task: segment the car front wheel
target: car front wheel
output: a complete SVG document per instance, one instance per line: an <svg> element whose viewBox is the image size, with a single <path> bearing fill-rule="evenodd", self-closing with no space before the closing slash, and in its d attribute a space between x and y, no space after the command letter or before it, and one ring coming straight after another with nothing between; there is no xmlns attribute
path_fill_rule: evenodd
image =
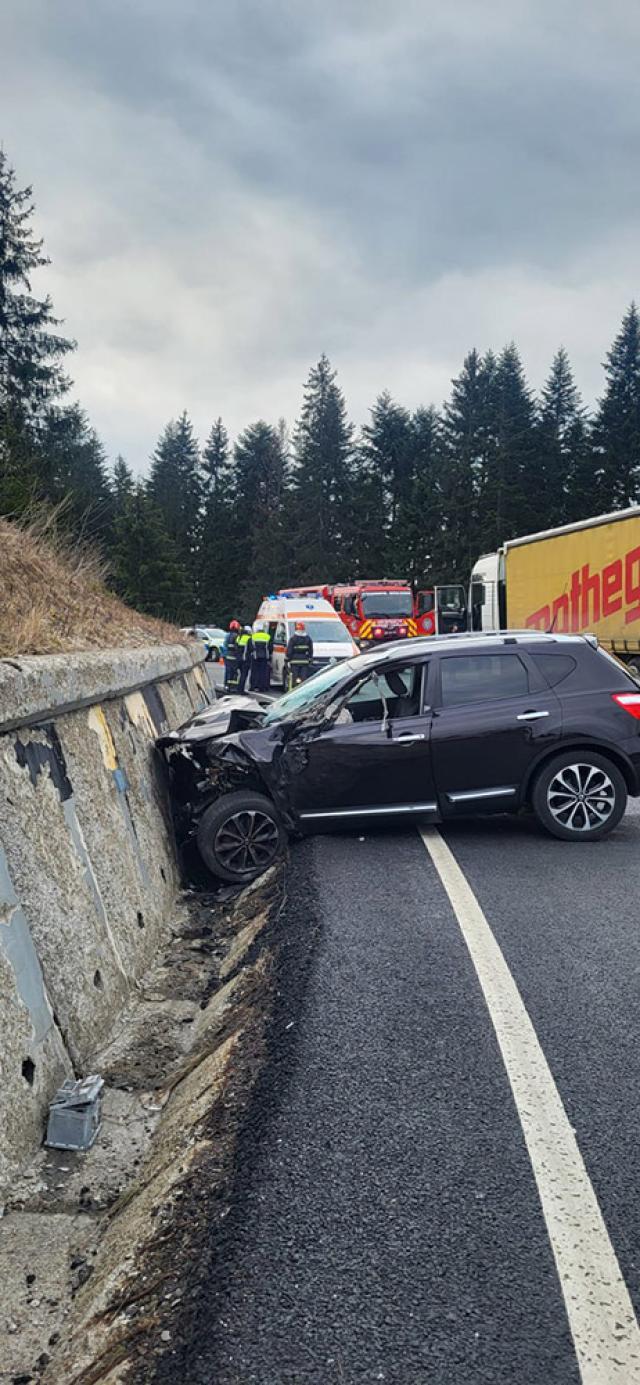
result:
<svg viewBox="0 0 640 1385"><path fill-rule="evenodd" d="M577 841L594 841L607 836L621 820L627 804L627 789L624 778L617 766L604 756L584 750L576 750L556 757L542 769L536 780L532 795L532 806L541 824L553 835L564 840Z"/></svg>
<svg viewBox="0 0 640 1385"><path fill-rule="evenodd" d="M205 864L212 874L225 881L236 883L247 883L268 869L283 852L286 842L286 835L273 804L267 797L259 794L236 792L225 795L209 807L202 816L197 833L198 849Z"/></svg>

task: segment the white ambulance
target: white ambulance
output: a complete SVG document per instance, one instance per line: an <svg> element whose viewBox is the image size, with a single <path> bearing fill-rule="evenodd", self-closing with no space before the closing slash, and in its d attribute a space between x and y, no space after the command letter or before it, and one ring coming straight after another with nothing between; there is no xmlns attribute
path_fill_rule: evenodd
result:
<svg viewBox="0 0 640 1385"><path fill-rule="evenodd" d="M264 599L257 613L255 624L263 624L268 630L271 638L272 656L271 682L287 687L286 648L297 622L302 622L313 643L313 667L314 671L336 661L352 657L360 653L346 627L329 602L323 599L300 596L287 597L280 595Z"/></svg>

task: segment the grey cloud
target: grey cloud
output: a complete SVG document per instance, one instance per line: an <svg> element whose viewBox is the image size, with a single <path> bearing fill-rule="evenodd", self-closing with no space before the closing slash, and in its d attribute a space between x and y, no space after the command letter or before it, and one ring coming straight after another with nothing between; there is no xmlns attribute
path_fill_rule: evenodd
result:
<svg viewBox="0 0 640 1385"><path fill-rule="evenodd" d="M235 430L260 412L294 415L308 365L324 349L336 357L354 414L362 418L377 389L388 383L408 404L441 396L465 349L517 339L537 385L560 338L566 343L587 396L598 390L599 361L636 282L640 190L635 173L640 117L635 88L640 12L622 0L608 14L590 0L459 0L449 7L417 0L325 0L323 6L291 0L185 0L56 0L5 0L4 29L10 64L0 103L1 131L21 178L33 180L44 231L55 261L51 292L81 346L74 366L79 393L109 442L141 463L166 415L187 405L202 428L220 411Z"/></svg>

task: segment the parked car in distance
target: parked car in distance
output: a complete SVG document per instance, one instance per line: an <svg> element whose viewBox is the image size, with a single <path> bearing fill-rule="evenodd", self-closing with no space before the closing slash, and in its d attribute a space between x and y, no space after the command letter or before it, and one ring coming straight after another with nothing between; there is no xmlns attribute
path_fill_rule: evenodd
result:
<svg viewBox="0 0 640 1385"><path fill-rule="evenodd" d="M194 628L196 636L204 642L207 650L207 659L217 662L220 657L221 652L226 633L222 628L197 625Z"/></svg>
<svg viewBox="0 0 640 1385"><path fill-rule="evenodd" d="M328 667L272 704L260 697L227 696L158 743L168 762L179 840L195 836L202 859L214 875L226 881L248 881L270 865L284 848L287 836L358 825L372 820L446 822L463 815L514 812L529 807L547 832L568 842L598 841L614 829L624 814L628 795L640 795L640 682L590 638L529 632L423 638L394 644Z"/></svg>

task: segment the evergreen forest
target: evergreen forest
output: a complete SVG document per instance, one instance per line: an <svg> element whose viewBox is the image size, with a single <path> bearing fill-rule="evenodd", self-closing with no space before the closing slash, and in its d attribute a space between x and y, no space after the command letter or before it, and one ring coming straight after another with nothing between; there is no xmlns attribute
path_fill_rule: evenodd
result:
<svg viewBox="0 0 640 1385"><path fill-rule="evenodd" d="M162 425L145 477L135 475L122 454L110 460L81 404L71 400L68 365L76 345L65 336L50 299L34 296L32 276L49 262L34 229L32 189L20 185L5 153L0 148L0 516L19 519L41 506L57 507L58 521L73 536L100 547L107 559L110 585L133 607L181 623L226 623L232 615L251 620L261 596L279 586L366 576L406 576L420 586L467 579L476 558L507 539L640 502L640 314L632 301L605 356L602 394L592 414L582 404L566 350L559 346L539 396L530 388L516 344L508 342L500 353L470 349L441 410L428 403L412 412L386 392L372 402L369 420L359 431L353 426L334 366L323 353L311 368L302 392L298 419L290 427L279 417L277 399L272 420L257 419L232 440L213 399L209 435L197 438L187 410Z"/></svg>

